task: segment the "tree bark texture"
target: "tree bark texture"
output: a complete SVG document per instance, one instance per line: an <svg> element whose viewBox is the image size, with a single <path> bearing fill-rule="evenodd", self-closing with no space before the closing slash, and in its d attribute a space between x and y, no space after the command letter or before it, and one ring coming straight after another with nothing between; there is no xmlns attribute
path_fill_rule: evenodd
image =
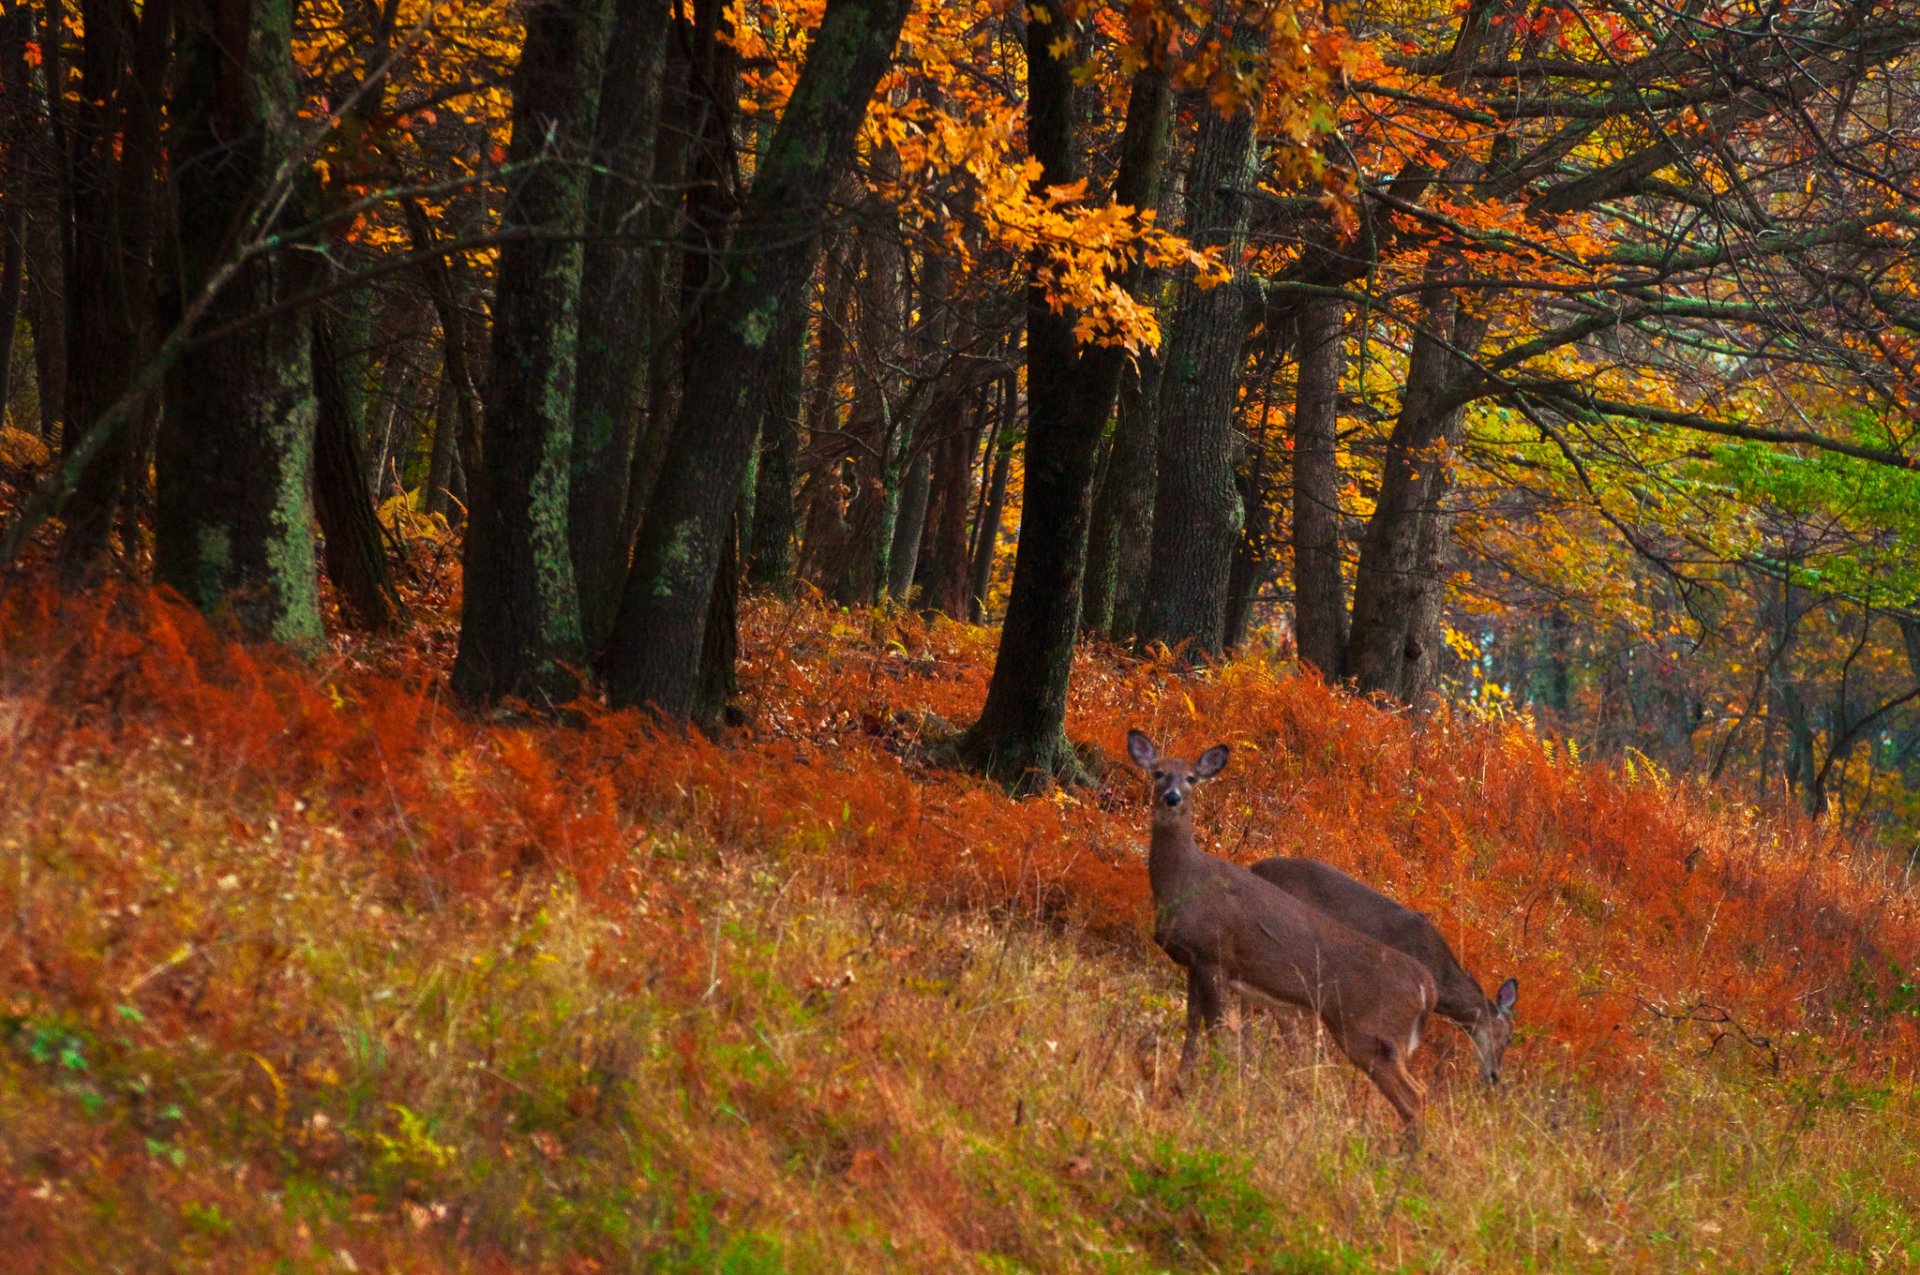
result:
<svg viewBox="0 0 1920 1275"><path fill-rule="evenodd" d="M1379 495L1361 545L1345 674L1363 694L1381 694L1409 704L1426 688L1435 666L1450 528L1444 507L1464 412L1457 391L1478 373L1471 358L1485 333L1488 320L1437 289L1422 302L1424 320L1415 333L1401 409L1389 439Z"/></svg>
<svg viewBox="0 0 1920 1275"><path fill-rule="evenodd" d="M605 61L596 131L596 163L587 196L587 238L582 269L581 310L588 318L580 328L572 434L569 529L583 636L589 650L597 649L611 628L627 563L627 499L649 359L647 283L654 251L645 232L651 219L653 151L668 27L667 6L642 0L622 0L615 4L614 30Z"/></svg>
<svg viewBox="0 0 1920 1275"><path fill-rule="evenodd" d="M254 257L217 295L204 314L207 327L245 321L236 334L190 349L173 365L166 383L166 407L156 445L155 576L208 613L231 615L246 631L305 649L317 648L324 634L318 608L311 487L315 414L308 320L299 313L266 314L300 289L308 272L284 252ZM188 295L200 290L261 232L260 218L289 180L298 101L291 56L292 0L183 0L170 151L180 284Z"/></svg>
<svg viewBox="0 0 1920 1275"><path fill-rule="evenodd" d="M1134 636L1149 565L1157 464L1158 402L1161 368L1158 354L1142 353L1122 378L1112 442L1094 506L1081 626L1083 631L1120 641Z"/></svg>
<svg viewBox="0 0 1920 1275"><path fill-rule="evenodd" d="M408 199L402 204L413 251L421 256L421 279L441 325L444 377L453 397L453 409L457 418L453 469L470 475L478 471L482 408L478 374L472 365L472 349L460 278L446 257L436 252L436 236L424 209L417 200ZM374 490L379 491L380 476L376 473L373 478ZM448 491L458 496L457 483L450 483Z"/></svg>
<svg viewBox="0 0 1920 1275"><path fill-rule="evenodd" d="M1064 723L1074 645L1079 625L1097 448L1113 406L1125 355L1112 347L1077 348L1072 315L1054 313L1040 285L1036 268L1027 303L1028 422L1022 520L1012 591L985 706L963 741L962 752L975 765L1003 781L1027 786L1050 777L1078 777L1080 768L1065 736ZM1055 50L1072 27L1062 0L1034 4L1027 26L1029 145L1047 185L1068 185L1081 177L1072 49ZM1155 206L1170 106L1170 86L1164 73L1150 67L1135 74L1114 198L1135 207ZM1137 289L1136 274L1123 282Z"/></svg>
<svg viewBox="0 0 1920 1275"><path fill-rule="evenodd" d="M315 505L323 540L325 567L348 623L367 632L386 633L399 628L405 610L393 582L383 534L366 477L359 412L364 396L353 393L351 360L344 356L330 316L322 311L311 322L311 359L316 398Z"/></svg>
<svg viewBox="0 0 1920 1275"><path fill-rule="evenodd" d="M1293 578L1297 648L1300 660L1328 679L1337 681L1344 666L1348 616L1342 572L1339 499L1341 477L1337 462L1337 398L1345 360L1343 304L1314 297L1298 308L1298 373L1293 452L1292 497Z"/></svg>
<svg viewBox="0 0 1920 1275"><path fill-rule="evenodd" d="M758 590L783 597L791 592L795 574L796 540L795 486L799 459L805 343L804 313L788 334L783 334L773 356L778 360L761 429L752 525L748 557L748 581Z"/></svg>
<svg viewBox="0 0 1920 1275"><path fill-rule="evenodd" d="M903 602L912 590L931 498L933 453L930 447L920 445L908 466L900 497L889 554L887 591L890 599Z"/></svg>
<svg viewBox="0 0 1920 1275"><path fill-rule="evenodd" d="M889 62L906 14L909 0L829 0L796 86L759 168L721 262L722 287L708 298L701 340L692 354L679 419L687 427L675 429L643 522L604 668L615 703L651 706L669 718L684 719L692 713L709 607L740 485L773 389L773 343L799 321L818 254L827 198L851 158L855 138L873 90Z"/></svg>
<svg viewBox="0 0 1920 1275"><path fill-rule="evenodd" d="M1223 646L1232 555L1244 518L1234 476L1236 394L1243 366L1247 316L1240 289L1224 286L1204 290L1191 277L1184 281L1163 358L1157 475L1149 575L1139 626L1139 638L1181 648L1189 660L1218 654ZM1193 105L1201 119L1188 190L1188 238L1198 246L1218 247L1229 262L1238 262L1248 237L1255 147L1251 108L1224 116L1203 99Z"/></svg>
<svg viewBox="0 0 1920 1275"><path fill-rule="evenodd" d="M972 460L986 412L985 388L976 391L970 427L957 420L936 441L932 461L932 493L917 577L922 609L956 618L965 618L968 576L969 518L972 502Z"/></svg>
<svg viewBox="0 0 1920 1275"><path fill-rule="evenodd" d="M528 10L526 38L515 81L513 134L508 158L516 173L503 213L503 228L539 231L539 237L503 244L499 262L486 433L480 473L469 475L474 488L466 551L461 639L452 677L455 692L472 703L511 697L556 704L572 698L577 688L573 668L583 657L579 607L568 534L573 410L589 163L605 52L612 25L610 0L573 4L550 0Z"/></svg>
<svg viewBox="0 0 1920 1275"><path fill-rule="evenodd" d="M82 5L85 26L80 55L81 95L68 104L72 214L65 257L66 313L65 406L75 426L64 433L64 448L74 448L83 430L127 390L152 339L150 276L161 109L172 12L170 0L147 5L137 17L130 7L92 0ZM87 464L65 510L60 555L62 573L71 581L90 575L108 546L119 504L135 459L138 431L122 428ZM224 226L232 213L216 213Z"/></svg>
<svg viewBox="0 0 1920 1275"><path fill-rule="evenodd" d="M1013 426L1012 416L1016 408L1016 394L1010 376L1006 382L1000 422L991 450L991 475L987 483L971 561L968 590L968 619L974 623L983 623L986 617L986 605L1010 481L1011 461L1020 436Z"/></svg>

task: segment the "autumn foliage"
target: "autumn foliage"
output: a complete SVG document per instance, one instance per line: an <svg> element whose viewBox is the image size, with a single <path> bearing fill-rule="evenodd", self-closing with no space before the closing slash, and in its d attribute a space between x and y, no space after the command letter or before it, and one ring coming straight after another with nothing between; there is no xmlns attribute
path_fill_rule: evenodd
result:
<svg viewBox="0 0 1920 1275"><path fill-rule="evenodd" d="M561 875L616 912L651 894L630 863L639 844L673 838L766 857L817 860L847 888L929 906L1031 916L1142 955L1149 912L1138 788L1115 743L1132 724L1185 748L1230 742L1234 763L1208 794L1200 822L1215 851L1246 862L1274 853L1323 857L1430 913L1483 981L1512 972L1524 988L1521 1041L1527 1066L1619 1078L1695 1063L1695 1051L1730 1053L1778 1069L1842 1067L1876 1075L1913 1054L1918 1023L1898 1006L1920 923L1885 859L1797 821L1764 820L1642 766L1585 765L1527 721L1442 710L1424 720L1362 704L1255 652L1188 681L1168 662L1094 649L1081 657L1069 730L1111 768L1099 791L1023 801L937 765L940 738L979 696L991 634L950 622L762 603L745 619L752 726L719 742L581 703L576 726L474 721L447 706L439 672L398 651L346 653L319 669L221 638L195 612L163 597L124 591L103 602L14 589L2 605L13 769L27 775L98 757L152 758L182 773L192 800L230 811L237 834L259 820L328 830L340 853L375 866L401 906L486 906L513 882Z"/></svg>

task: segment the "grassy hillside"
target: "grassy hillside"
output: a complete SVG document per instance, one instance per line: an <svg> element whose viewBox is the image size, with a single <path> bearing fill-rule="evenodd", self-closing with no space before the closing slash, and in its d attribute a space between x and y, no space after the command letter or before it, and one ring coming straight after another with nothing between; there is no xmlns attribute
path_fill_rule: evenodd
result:
<svg viewBox="0 0 1920 1275"><path fill-rule="evenodd" d="M933 764L929 742L980 703L993 637L961 626L763 604L746 617L748 727L716 745L582 706L573 726L466 720L443 704L439 669L390 650L344 647L317 669L219 642L194 616L142 596L75 604L16 589L0 602L0 924L0 1213L10 1270L1337 1270L1908 1269L1920 1263L1915 903L1875 852L1713 804L1657 774L1586 766L1518 721L1410 720L1343 699L1252 656L1195 681L1109 651L1082 657L1071 731L1113 759L1130 724L1186 749L1229 741L1235 762L1203 798L1199 824L1223 854L1311 851L1427 908L1482 978L1520 977L1520 1030L1499 1092L1478 1085L1464 1047L1441 1064L1426 1146L1403 1156L1385 1103L1297 1023L1222 1042L1192 1097L1171 1090L1182 1017L1175 970L1149 943L1139 786L1121 770L1101 790L1018 802Z"/></svg>

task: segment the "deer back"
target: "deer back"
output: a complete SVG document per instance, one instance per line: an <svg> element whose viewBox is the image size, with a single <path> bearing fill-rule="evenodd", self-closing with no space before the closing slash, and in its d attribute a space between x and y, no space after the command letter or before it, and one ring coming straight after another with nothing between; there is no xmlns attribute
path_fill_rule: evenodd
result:
<svg viewBox="0 0 1920 1275"><path fill-rule="evenodd" d="M1355 878L1323 862L1307 858L1273 857L1254 864L1250 871L1299 900L1345 925L1418 960L1432 974L1438 991L1437 1013L1461 1023L1474 1023L1492 1008L1479 982L1462 966L1428 916L1402 905Z"/></svg>

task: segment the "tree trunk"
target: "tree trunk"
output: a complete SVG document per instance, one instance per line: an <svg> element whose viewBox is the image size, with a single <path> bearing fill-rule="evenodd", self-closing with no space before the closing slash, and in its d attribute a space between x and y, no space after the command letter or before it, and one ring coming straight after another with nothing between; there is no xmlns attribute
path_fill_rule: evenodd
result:
<svg viewBox="0 0 1920 1275"><path fill-rule="evenodd" d="M934 456L933 499L927 526L930 542L923 546L918 577L923 611L961 618L966 616L968 572L969 516L972 499L972 458L986 413L986 390L977 391L971 429L956 420L938 441Z"/></svg>
<svg viewBox="0 0 1920 1275"><path fill-rule="evenodd" d="M43 60L40 76L26 75L29 105L36 117L37 151L49 180L28 190L40 195L29 221L27 245L30 319L34 334L36 388L39 393L41 437L50 443L62 436L68 419L65 398L67 371L67 296L66 273L67 239L73 223L72 182L68 173L64 94L46 92L48 85L68 83L63 53L65 6L38 5L40 24L38 34ZM32 18L35 6L11 5L12 10ZM16 66L25 73L24 57Z"/></svg>
<svg viewBox="0 0 1920 1275"><path fill-rule="evenodd" d="M323 539L325 567L348 623L367 632L386 633L398 628L405 611L392 580L382 531L366 479L358 406L350 381L351 370L329 316L322 311L311 322L312 372L316 396L315 504Z"/></svg>
<svg viewBox="0 0 1920 1275"><path fill-rule="evenodd" d="M1264 424L1269 405L1264 397L1261 405L1262 427L1258 437L1249 439L1248 453L1236 467L1236 485L1241 504L1247 512L1245 530L1235 541L1228 583L1228 601L1224 629L1224 647L1231 651L1243 645L1250 632L1258 594L1268 578L1268 548L1271 538L1270 500L1267 488L1268 458L1271 441Z"/></svg>
<svg viewBox="0 0 1920 1275"><path fill-rule="evenodd" d="M12 395L12 375L14 347L24 280L23 248L26 225L24 207L9 199L0 218L0 426L8 421Z"/></svg>
<svg viewBox="0 0 1920 1275"><path fill-rule="evenodd" d="M1191 276L1185 280L1163 358L1157 475L1150 569L1138 637L1182 648L1189 661L1218 654L1223 648L1231 558L1245 517L1234 480L1235 403L1244 357L1247 313L1240 289L1226 286L1202 290ZM1192 104L1202 118L1188 187L1188 238L1198 246L1219 247L1226 261L1238 262L1248 236L1255 150L1251 107L1224 116L1201 97Z"/></svg>
<svg viewBox="0 0 1920 1275"><path fill-rule="evenodd" d="M538 231L540 237L505 243L499 258L486 436L480 471L469 476L474 488L466 549L461 639L453 673L454 691L469 702L484 703L510 696L555 704L571 699L577 690L572 666L583 657L579 606L568 535L573 400L588 174L604 56L611 28L611 0L555 1L529 9L523 52L515 78L513 135L508 157L519 175L507 195L502 228Z"/></svg>
<svg viewBox="0 0 1920 1275"><path fill-rule="evenodd" d="M961 746L973 765L1004 781L1027 786L1050 777L1079 778L1081 769L1065 737L1064 721L1088 540L1095 454L1113 406L1125 355L1112 347L1077 348L1073 315L1052 312L1034 259L1027 300L1028 422L1022 524L1009 606L984 707ZM1074 67L1070 63L1074 29L1063 0L1043 0L1033 6L1027 23L1028 139L1044 185L1069 185L1081 178ZM1166 74L1148 67L1134 76L1114 199L1134 207L1155 206L1172 99ZM1139 287L1135 273L1123 285Z"/></svg>
<svg viewBox="0 0 1920 1275"><path fill-rule="evenodd" d="M596 165L587 196L587 234L581 284L581 311L591 318L581 326L572 433L569 536L579 598L580 622L587 649L596 650L610 630L627 564L628 491L649 359L647 279L654 268L647 230L651 220L653 151L668 27L668 5L642 0L616 4L613 37L606 56L597 124Z"/></svg>
<svg viewBox="0 0 1920 1275"><path fill-rule="evenodd" d="M27 216L31 182L29 156L39 149L33 144L39 131L25 58L26 45L33 35L33 14L26 4L16 4L0 17L0 111L0 426L8 423L12 397L13 354L23 291Z"/></svg>
<svg viewBox="0 0 1920 1275"><path fill-rule="evenodd" d="M1415 334L1400 411L1388 443L1380 491L1361 546L1345 672L1361 692L1411 702L1428 685L1437 655L1439 619L1445 594L1445 561L1451 535L1444 502L1451 482L1452 455L1464 415L1456 392L1464 379L1477 375L1470 361L1486 331L1485 305L1476 313L1436 288L1422 301L1423 319Z"/></svg>
<svg viewBox="0 0 1920 1275"><path fill-rule="evenodd" d="M446 518L452 513L451 493L456 452L458 443L459 415L455 402L455 393L450 380L444 377L440 381L435 398L433 439L428 471L420 506L421 512Z"/></svg>
<svg viewBox="0 0 1920 1275"><path fill-rule="evenodd" d="M1345 662L1348 610L1342 574L1339 495L1342 480L1337 461L1338 393L1345 359L1343 304L1336 300L1313 298L1298 308L1298 373L1293 452L1292 495L1293 582L1295 601L1295 625L1299 660L1327 679L1337 682Z"/></svg>
<svg viewBox="0 0 1920 1275"><path fill-rule="evenodd" d="M989 449L991 454L983 458L983 466L991 466L991 475L984 487L983 502L974 535L969 580L968 617L974 624L983 623L1010 479L1011 461L1021 435L1014 429L1014 415L1019 406L1016 376L1010 373L1003 380L999 418Z"/></svg>
<svg viewBox="0 0 1920 1275"><path fill-rule="evenodd" d="M748 565L748 581L757 589L780 597L790 594L794 582L796 525L795 491L800 443L805 342L804 315L773 353L778 362L761 432Z"/></svg>
<svg viewBox="0 0 1920 1275"><path fill-rule="evenodd" d="M84 430L130 386L151 339L150 276L155 176L172 4L164 1L147 5L137 17L130 8L96 1L83 5L85 28L81 46L81 95L69 104L72 222L63 274L66 287L66 408L75 427L65 431L62 450L72 451ZM62 573L72 582L92 575L108 546L125 483L134 460L138 431L122 428L88 461L65 509L60 554ZM221 212L219 225L229 225L231 211Z"/></svg>
<svg viewBox="0 0 1920 1275"><path fill-rule="evenodd" d="M605 666L613 699L621 705L651 705L669 718L685 719L693 712L709 606L740 484L775 385L770 346L801 320L818 251L827 197L847 164L869 99L890 59L906 14L908 0L829 0L796 86L759 168L718 273L726 283L710 296L685 385L679 420L699 427L676 428L645 516Z"/></svg>
<svg viewBox="0 0 1920 1275"><path fill-rule="evenodd" d="M1150 559L1154 499L1161 364L1157 354L1143 353L1122 377L1113 438L1093 512L1081 626L1083 631L1125 641L1135 633Z"/></svg>
<svg viewBox="0 0 1920 1275"><path fill-rule="evenodd" d="M268 313L297 292L309 273L286 253L259 256L241 267L204 312L207 327L245 321L238 333L184 352L167 377L167 405L156 445L155 575L208 613L230 613L246 631L303 648L318 648L323 636L317 596L311 487L315 414L308 322L299 312ZM201 289L266 227L256 222L291 177L291 146L298 124L291 42L293 0L183 0L170 151L179 277L189 296Z"/></svg>
<svg viewBox="0 0 1920 1275"><path fill-rule="evenodd" d="M422 204L410 198L402 203L413 251L421 256L421 278L441 325L444 370L456 418L454 468L462 477L479 471L481 399L475 373L461 283L451 262L437 252L436 236ZM450 480L449 492L469 504L463 483ZM379 491L381 479L375 474L372 489Z"/></svg>
<svg viewBox="0 0 1920 1275"><path fill-rule="evenodd" d="M724 724L730 701L738 691L736 668L738 649L738 606L739 600L738 517L726 531L703 636L698 687L691 720L711 732Z"/></svg>
<svg viewBox="0 0 1920 1275"><path fill-rule="evenodd" d="M895 601L906 601L912 589L926 526L932 488L933 450L921 445L908 467L900 498L889 555L888 596Z"/></svg>

